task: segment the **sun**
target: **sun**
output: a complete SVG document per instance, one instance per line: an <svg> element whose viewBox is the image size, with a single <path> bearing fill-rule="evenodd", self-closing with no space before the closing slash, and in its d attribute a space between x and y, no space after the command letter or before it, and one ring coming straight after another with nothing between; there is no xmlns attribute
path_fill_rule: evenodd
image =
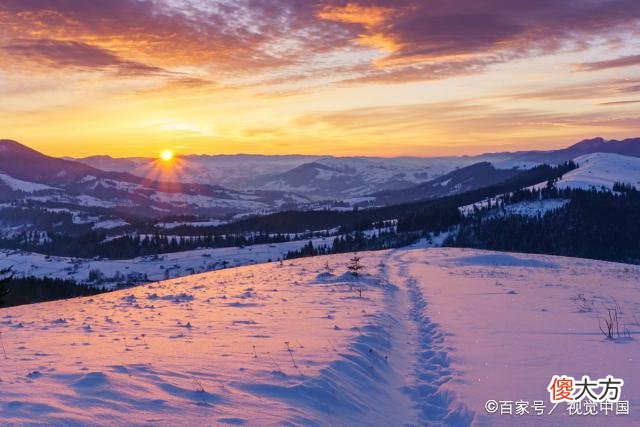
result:
<svg viewBox="0 0 640 427"><path fill-rule="evenodd" d="M165 150L161 152L160 157L163 161L167 162L172 160L174 156L173 152L170 150Z"/></svg>

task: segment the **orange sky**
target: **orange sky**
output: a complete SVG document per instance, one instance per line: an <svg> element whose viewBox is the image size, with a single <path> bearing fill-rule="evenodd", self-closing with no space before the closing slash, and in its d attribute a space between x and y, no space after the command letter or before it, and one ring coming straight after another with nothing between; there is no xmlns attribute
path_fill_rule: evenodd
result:
<svg viewBox="0 0 640 427"><path fill-rule="evenodd" d="M505 0L399 1L372 1L200 0L96 0L4 0L0 6L0 138L12 138L51 155L157 156L164 148L179 153L302 153L348 155L441 155L558 147L597 135L612 138L639 136L640 74L640 2L628 0L596 0L578 3L564 0L525 3Z"/></svg>

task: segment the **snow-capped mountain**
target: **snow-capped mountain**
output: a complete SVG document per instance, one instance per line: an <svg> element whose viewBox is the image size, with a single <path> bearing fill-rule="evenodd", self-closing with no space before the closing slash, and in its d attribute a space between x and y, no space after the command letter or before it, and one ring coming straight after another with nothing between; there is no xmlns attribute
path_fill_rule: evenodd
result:
<svg viewBox="0 0 640 427"><path fill-rule="evenodd" d="M277 192L259 191L234 191L215 185L158 180L155 176L168 177L173 175L154 175L138 176L127 172L105 171L75 161L50 157L11 140L0 140L0 194L5 201L18 200L43 203L93 207L130 211L136 215L183 214L223 215L272 209L290 203L306 202L306 197Z"/></svg>
<svg viewBox="0 0 640 427"><path fill-rule="evenodd" d="M582 155L572 159L578 167L566 173L560 178L553 181L553 185L559 190L568 189L612 191L616 183L627 185L640 189L640 157L635 157L617 154L596 152L591 154ZM509 214L528 215L542 215L547 212L565 206L569 201L565 199L552 199L550 200L524 201L505 205L505 212ZM503 201L508 194L503 194L465 206L460 207L462 212L466 214L472 213L474 209L485 208ZM526 188L537 190L547 187L548 182L544 181Z"/></svg>
<svg viewBox="0 0 640 427"><path fill-rule="evenodd" d="M497 169L527 169L543 163L558 164L586 154L601 152L614 153L640 157L640 138L621 141L607 141L602 138L593 138L559 150L492 153L474 156L428 158L414 157L380 158L374 157L286 156L234 155L190 155L179 158L180 170L172 179L178 182L218 185L238 191L255 190L281 191L295 193L318 200L342 200L365 196L384 191L402 190L433 181L458 169L482 162L489 162ZM141 176L153 176L157 166L155 159L143 158L113 158L106 156L95 156L77 160L82 163L104 170L130 173Z"/></svg>
<svg viewBox="0 0 640 427"><path fill-rule="evenodd" d="M260 182L255 177L271 176L299 166L305 163L312 162L320 158L319 156L288 155L241 155L190 155L180 156L174 160L180 172L171 178L177 182L215 185L238 190L246 190L250 183ZM107 171L129 172L139 176L152 176L157 174L158 166L157 159L136 157L128 158L115 158L108 156L92 156L76 160L82 163Z"/></svg>
<svg viewBox="0 0 640 427"><path fill-rule="evenodd" d="M335 199L368 195L379 191L404 189L436 178L459 167L473 163L472 158L462 157L424 158L405 157L393 158L344 157L344 158L329 157L304 164L280 174L257 179L250 183L251 187L273 190L298 192L311 195L316 198Z"/></svg>
<svg viewBox="0 0 640 427"><path fill-rule="evenodd" d="M557 164L571 160L584 155L596 153L606 153L617 154L635 157L640 157L640 138L631 138L623 140L606 140L600 137L590 139L586 139L566 148L557 150L545 151L526 151L511 153L497 153L493 156L502 156L502 160L497 160L493 162L496 167L505 168L509 168L514 166L521 167L530 167L531 164Z"/></svg>
<svg viewBox="0 0 640 427"><path fill-rule="evenodd" d="M316 199L337 199L345 196L353 197L379 191L405 188L431 180L459 167L474 163L473 158L461 157L427 158L411 157L392 158L311 156L292 155L286 156L236 155L208 156L204 155L187 155L179 158L179 174L175 177L176 181L220 185L240 191L249 189L258 190L293 192L310 196ZM105 170L114 171L127 171L140 176L149 176L156 167L156 159L134 158L113 158L106 156L92 156L77 161Z"/></svg>

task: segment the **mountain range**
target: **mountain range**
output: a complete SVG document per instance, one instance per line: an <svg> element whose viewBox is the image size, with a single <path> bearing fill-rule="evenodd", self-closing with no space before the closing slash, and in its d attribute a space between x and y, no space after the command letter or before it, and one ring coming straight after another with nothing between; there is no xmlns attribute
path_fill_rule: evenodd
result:
<svg viewBox="0 0 640 427"><path fill-rule="evenodd" d="M222 156L192 155L180 157L170 166L157 159L145 158L118 158L99 156L77 159L51 157L11 140L0 140L0 198L6 202L16 201L62 208L86 208L139 217L165 217L184 215L223 219L240 214L269 213L277 210L388 205L446 196L496 184L514 177L520 171L542 163L555 164L593 153L609 153L640 157L640 138L606 141L602 137L582 141L564 149L549 151L527 151L508 153L492 153L474 156L423 158L417 157L380 158L366 157L226 155Z"/></svg>
<svg viewBox="0 0 640 427"><path fill-rule="evenodd" d="M211 216L273 208L279 206L307 201L305 197L286 193L255 190L242 192L228 189L215 185L159 180L153 177L146 177L120 171L107 171L76 161L51 157L11 140L0 140L0 198L5 201L19 200L50 205L64 205L114 209L142 216L152 216L186 214L198 214ZM121 164L133 161L128 159Z"/></svg>
<svg viewBox="0 0 640 427"><path fill-rule="evenodd" d="M329 200L341 200L349 205L394 203L448 195L489 185L511 177L515 173L502 171L516 169L527 169L540 164L559 164L584 155L600 152L640 157L640 138L621 140L606 140L600 137L584 140L564 149L545 151L528 151L489 153L476 156L442 157L406 157L384 158L377 157L287 156L234 155L188 155L180 158L180 172L175 181L218 185L238 191L271 191L297 194L316 201ZM157 160L149 158L114 158L107 156L94 156L75 160L81 163L108 171L127 171L147 177L157 164Z"/></svg>

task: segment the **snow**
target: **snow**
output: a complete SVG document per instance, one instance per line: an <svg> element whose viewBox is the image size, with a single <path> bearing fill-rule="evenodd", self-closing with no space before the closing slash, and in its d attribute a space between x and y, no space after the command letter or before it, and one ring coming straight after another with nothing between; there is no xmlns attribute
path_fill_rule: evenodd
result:
<svg viewBox="0 0 640 427"><path fill-rule="evenodd" d="M504 206L506 213L513 215L534 216L543 215L548 212L563 208L571 201L567 199L541 199L543 200L525 201Z"/></svg>
<svg viewBox="0 0 640 427"><path fill-rule="evenodd" d="M3 173L0 173L0 181L4 182L8 186L13 190L20 191L27 193L33 193L41 191L54 190L59 190L56 188L41 184L22 180L15 178Z"/></svg>
<svg viewBox="0 0 640 427"><path fill-rule="evenodd" d="M575 159L580 167L565 174L556 184L557 188L589 189L594 187L598 189L606 188L611 191L615 182L622 182L640 188L640 158L608 153L596 153L582 156Z"/></svg>
<svg viewBox="0 0 640 427"><path fill-rule="evenodd" d="M578 157L574 160L580 167L567 173L555 183L557 189L581 189L588 190L593 188L611 191L616 182L626 183L640 189L640 158L608 153L595 153ZM566 199L545 199L543 200L519 202L505 206L505 213L510 214L532 216L543 215L548 212L564 207L570 201ZM463 215L469 215L474 212L474 208L487 208L490 204L494 205L503 199L505 195L500 195L461 207L460 210ZM542 182L527 188L535 190L547 187L547 182Z"/></svg>
<svg viewBox="0 0 640 427"><path fill-rule="evenodd" d="M91 425L441 425L639 425L640 415L633 404L640 399L640 370L637 314L640 309L640 267L571 258L454 249L415 248L361 253L365 274L357 278L345 273L350 254L311 258L216 271L91 297L0 310L0 328L2 343L0 417L4 424ZM630 416L569 417L562 406L552 415L502 416L485 414L485 400L544 400L550 407L547 385L554 374L599 378L610 374L625 380L621 399L631 401ZM620 304L632 339L605 340L598 328L598 317L614 300Z"/></svg>
<svg viewBox="0 0 640 427"><path fill-rule="evenodd" d="M548 212L560 209L567 205L571 201L568 199L555 198L553 199L545 199L526 201L503 205L504 211L493 211L494 215L506 214L513 215L534 216L543 215ZM495 197L490 198L468 205L458 208L463 215L468 216L474 213L476 208L481 210L490 206L495 206L504 199L504 195L500 195Z"/></svg>
<svg viewBox="0 0 640 427"><path fill-rule="evenodd" d="M168 193L157 191L149 198L154 201L170 204L177 206L194 206L207 208L220 207L234 208L251 210L262 209L268 207L266 204L250 200L234 199L227 199L217 198L201 195L195 195L179 193Z"/></svg>
<svg viewBox="0 0 640 427"><path fill-rule="evenodd" d="M424 315L438 324L447 348L448 373L452 376L443 387L475 413L474 425L539 425L541 420L546 425L638 425L640 415L634 409L634 403L640 399L640 360L636 357L640 350L637 338L640 331L637 315L640 311L640 267L580 259L537 255L509 254L463 249L434 249L426 251L399 251L396 255L394 283L418 281L418 289L427 304L423 309ZM549 394L546 388L555 374L579 377L603 378L610 374L625 380L622 399L631 401L631 415L625 416L568 417L565 403L558 407L554 415L539 419L532 415L522 417L489 415L483 410L486 400L544 400L550 410ZM634 339L621 339L616 342L606 341L598 326L598 322L616 302L622 305L625 323Z"/></svg>
<svg viewBox="0 0 640 427"><path fill-rule="evenodd" d="M105 282L99 285L108 287L116 285L116 276L131 276L134 282L154 281L214 270L225 267L232 267L266 262L284 258L287 252L300 249L311 240L315 246L332 245L334 237L329 237L270 244L253 245L244 247L233 247L195 250L163 254L157 257L149 256L125 260L114 260L104 259L100 260L50 256L17 250L0 250L0 268L12 267L14 274L20 277L27 276L56 278L74 280L79 283L88 283L90 270L98 270L105 275ZM148 280L140 279L147 276Z"/></svg>
<svg viewBox="0 0 640 427"><path fill-rule="evenodd" d="M110 220L105 220L99 221L94 223L92 227L94 229L111 229L126 226L130 225L129 224L129 223L121 219L108 219Z"/></svg>
<svg viewBox="0 0 640 427"><path fill-rule="evenodd" d="M373 424L382 419L390 419L399 410L410 410L410 401L402 394L385 388L399 378L388 364L384 330L371 322L386 320L379 310L388 290L372 276L358 283L364 290L362 299L354 289L353 280L343 280L339 274L318 277L324 261L310 259L280 267L275 264L236 269L155 284L95 297L42 304L39 311L32 306L4 310L0 327L8 359L2 361L3 392L0 396L0 418L7 424L39 423L62 425L216 425L249 423L254 425L363 423ZM366 267L373 273L377 270L375 257L370 257ZM341 272L345 270L344 256L332 265Z"/></svg>
<svg viewBox="0 0 640 427"><path fill-rule="evenodd" d="M212 220L208 221L186 222L180 222L178 221L174 222L170 222L160 223L156 224L156 227L166 229L168 230L182 226L199 227L214 227L226 224L228 223L228 221L220 220Z"/></svg>

